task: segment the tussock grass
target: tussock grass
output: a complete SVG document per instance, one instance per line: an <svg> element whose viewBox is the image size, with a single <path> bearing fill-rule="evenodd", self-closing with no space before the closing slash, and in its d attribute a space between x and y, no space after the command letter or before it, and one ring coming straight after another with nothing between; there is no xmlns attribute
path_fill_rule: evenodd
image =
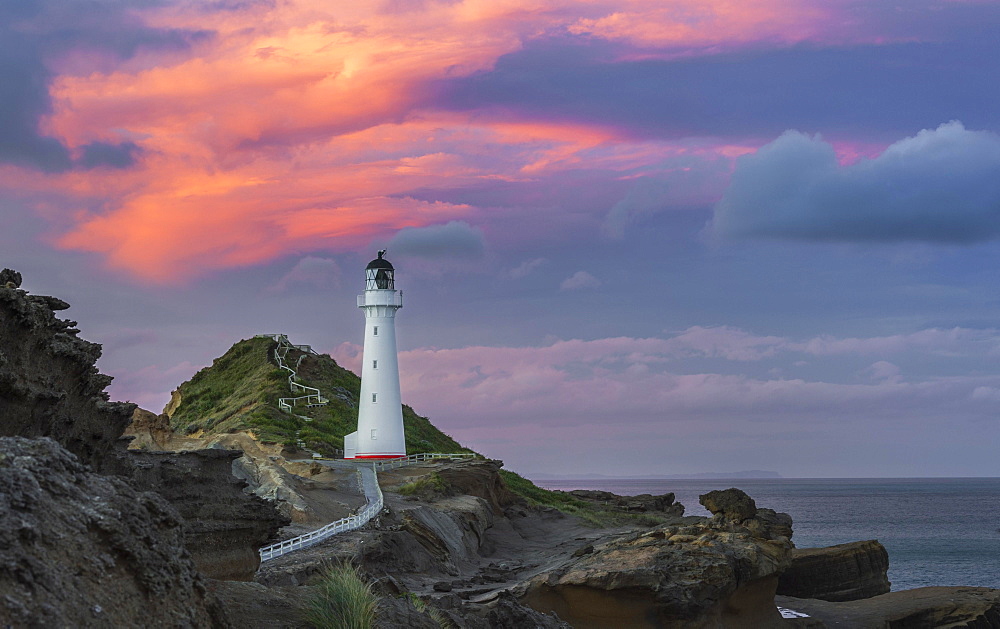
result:
<svg viewBox="0 0 1000 629"><path fill-rule="evenodd" d="M654 526L667 522L669 518L647 513L627 513L602 505L580 499L567 492L549 490L539 487L529 480L513 472L501 469L500 474L509 489L522 496L531 504L554 508L566 514L581 518L586 523L597 528L604 528L631 525Z"/></svg>
<svg viewBox="0 0 1000 629"><path fill-rule="evenodd" d="M327 569L318 585L318 591L307 607L304 614L305 620L310 623L317 629L372 629L375 625L376 609L378 598L375 594L371 583L363 579L353 565L347 562L332 565Z"/></svg>

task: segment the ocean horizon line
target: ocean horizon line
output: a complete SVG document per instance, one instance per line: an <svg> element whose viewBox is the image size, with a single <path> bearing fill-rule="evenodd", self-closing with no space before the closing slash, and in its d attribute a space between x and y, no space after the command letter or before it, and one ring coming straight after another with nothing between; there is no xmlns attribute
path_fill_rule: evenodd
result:
<svg viewBox="0 0 1000 629"><path fill-rule="evenodd" d="M535 475L528 473L520 473L525 476L536 481L618 481L631 480L642 481L665 480L780 480L791 481L796 480L827 481L849 480L853 481L866 480L880 481L891 480L991 480L1000 479L1000 475L994 476L828 476L802 477L780 476L750 476L701 474L675 475L637 475L613 476L596 474L592 475Z"/></svg>

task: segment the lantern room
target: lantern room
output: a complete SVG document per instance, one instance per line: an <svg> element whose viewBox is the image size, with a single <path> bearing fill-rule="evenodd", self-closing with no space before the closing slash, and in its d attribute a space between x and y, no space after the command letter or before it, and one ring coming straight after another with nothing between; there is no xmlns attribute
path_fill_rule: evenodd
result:
<svg viewBox="0 0 1000 629"><path fill-rule="evenodd" d="M391 263L383 258L387 250L379 250L377 259L371 261L366 268L366 285L365 290L394 290L394 269Z"/></svg>

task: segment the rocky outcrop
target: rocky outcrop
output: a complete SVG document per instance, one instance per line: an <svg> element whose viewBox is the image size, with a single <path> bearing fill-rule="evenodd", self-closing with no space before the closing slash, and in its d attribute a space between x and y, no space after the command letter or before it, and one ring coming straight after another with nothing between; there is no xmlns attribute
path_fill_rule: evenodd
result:
<svg viewBox="0 0 1000 629"><path fill-rule="evenodd" d="M53 312L70 306L57 298L31 295L10 285L19 284L19 277L8 271L0 288L0 435L53 438L94 471L132 479L133 486L143 491L158 491L182 514L187 542L198 566L210 575L220 578L251 578L259 560L256 550L286 522L269 503L241 491L245 484L231 476L231 461L241 454L218 451L177 455L125 451L131 437L123 435L134 412L139 420L132 432L148 442L150 447L163 445L170 434L163 417L137 410L136 405L112 402L104 390L113 379L98 372L95 364L101 353L101 346L78 338L75 322L58 319Z"/></svg>
<svg viewBox="0 0 1000 629"><path fill-rule="evenodd" d="M890 583L887 577L889 558L886 549L876 540L867 540L820 548L793 549L791 566L780 576L777 594L800 598L810 598L828 601L849 601L867 598L890 592Z"/></svg>
<svg viewBox="0 0 1000 629"><path fill-rule="evenodd" d="M284 516L293 522L310 522L314 520L312 511L307 502L299 492L292 474L285 469L286 462L280 457L255 456L245 452L243 456L235 460L232 471L235 476L246 481L254 494L272 502Z"/></svg>
<svg viewBox="0 0 1000 629"><path fill-rule="evenodd" d="M20 273L11 269L5 268L0 273L0 287L2 287L14 289L19 288L22 282L22 277Z"/></svg>
<svg viewBox="0 0 1000 629"><path fill-rule="evenodd" d="M77 322L56 318L54 311L67 309L69 305L54 297L32 295L13 286L19 285L19 274L16 282L9 279L0 285L0 436L51 437L98 472L119 469L119 459L127 443L119 439L130 420L135 404L111 402L105 389L113 378L100 373L94 365L101 354L101 346L78 338Z"/></svg>
<svg viewBox="0 0 1000 629"><path fill-rule="evenodd" d="M784 624L773 603L777 577L789 564L792 546L789 537L791 518L768 510L747 511L743 506L754 502L738 490L727 490L728 496L706 500L718 512L714 518L683 526L666 525L587 547L557 569L539 574L528 582L521 601L542 612L552 611L578 629L614 626L645 627L780 627Z"/></svg>
<svg viewBox="0 0 1000 629"><path fill-rule="evenodd" d="M258 551L282 527L291 521L279 513L274 506L255 495L245 492L246 482L234 477L231 472L233 461L241 457L243 452L218 448L185 452L154 452L132 451L134 485L142 489L157 491L178 510L185 523L185 543L199 569L207 576L218 579L252 580L260 562Z"/></svg>
<svg viewBox="0 0 1000 629"><path fill-rule="evenodd" d="M926 587L889 593L862 600L839 602L831 602L814 599L802 599L780 596L776 599L779 606L805 613L829 627L850 627L854 629L915 629L936 628L963 629L1000 629L1000 590L987 588L967 587Z"/></svg>
<svg viewBox="0 0 1000 629"><path fill-rule="evenodd" d="M185 547L178 513L157 494L136 491L119 478L95 475L52 439L0 438L0 626L33 627L194 627L229 626L206 590Z"/></svg>
<svg viewBox="0 0 1000 629"><path fill-rule="evenodd" d="M446 466L436 472L445 485L457 493L482 498L487 502L494 513L501 514L510 506L526 504L524 499L510 490L499 475L499 470L503 467L503 462L498 460L484 460L480 459L460 462Z"/></svg>
<svg viewBox="0 0 1000 629"><path fill-rule="evenodd" d="M134 438L129 445L129 449L158 450L169 450L169 442L174 435L169 423L169 417L165 414L159 415L137 407L132 414L132 420L123 435Z"/></svg>
<svg viewBox="0 0 1000 629"><path fill-rule="evenodd" d="M660 495L642 494L631 496L620 496L610 492L595 490L574 490L569 493L575 497L597 503L614 507L617 510L630 513L661 513L671 516L678 517L683 516L685 508L682 504L675 502L675 494L669 493Z"/></svg>

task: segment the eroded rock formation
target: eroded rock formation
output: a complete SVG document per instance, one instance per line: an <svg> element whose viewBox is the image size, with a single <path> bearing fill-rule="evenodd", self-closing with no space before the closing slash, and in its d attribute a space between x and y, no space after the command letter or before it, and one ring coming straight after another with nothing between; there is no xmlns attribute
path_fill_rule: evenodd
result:
<svg viewBox="0 0 1000 629"><path fill-rule="evenodd" d="M129 445L130 449L156 450L161 451L170 449L168 444L174 435L169 423L169 417L165 414L159 415L138 407L133 412L131 422L123 434L134 439Z"/></svg>
<svg viewBox="0 0 1000 629"><path fill-rule="evenodd" d="M479 497L486 501L495 514L501 514L510 506L524 504L524 499L510 490L500 477L499 472L504 462L497 460L471 460L455 463L443 468L437 472L443 483L457 493Z"/></svg>
<svg viewBox="0 0 1000 629"><path fill-rule="evenodd" d="M20 627L193 627L228 626L220 609L214 604L185 547L178 512L156 494L136 491L120 478L95 474L53 440L13 438L0 439L0 625Z"/></svg>
<svg viewBox="0 0 1000 629"><path fill-rule="evenodd" d="M830 601L848 601L868 598L889 592L891 585L887 577L889 558L886 549L876 540L867 540L820 548L793 549L791 566L780 576L777 593L781 595Z"/></svg>
<svg viewBox="0 0 1000 629"><path fill-rule="evenodd" d="M744 507L754 501L738 490L728 490L724 500L705 499L718 516L683 526L666 525L587 547L559 568L542 573L530 580L521 600L539 611L552 611L578 629L614 626L647 627L781 627L784 623L773 604L777 577L790 561L790 517L767 510L750 511Z"/></svg>
<svg viewBox="0 0 1000 629"><path fill-rule="evenodd" d="M136 405L110 401L105 389L113 378L98 372L95 364L101 353L101 346L78 338L77 322L56 318L54 311L67 309L69 305L54 297L31 295L23 290L7 287L20 283L9 280L0 285L0 423L0 436L51 437L97 471L117 470L127 442L119 440Z"/></svg>
<svg viewBox="0 0 1000 629"><path fill-rule="evenodd" d="M241 490L246 485L231 475L231 462L241 454L216 450L169 455L125 450L131 437L123 437L136 405L110 401L105 389L112 379L98 371L95 364L101 353L101 346L78 338L75 322L58 319L53 312L70 306L57 298L31 295L13 286L21 279L9 271L0 287L0 435L53 438L95 472L128 478L140 491L157 491L180 511L187 532L186 539L199 567L217 578L251 578L257 564L257 549L286 522L270 504ZM158 418L146 418L152 444Z"/></svg>
<svg viewBox="0 0 1000 629"><path fill-rule="evenodd" d="M682 504L675 502L675 494L669 493L660 495L642 494L631 496L620 496L610 492L595 490L575 490L567 492L578 498L615 507L616 509L629 513L661 513L672 516L678 517L683 515L685 508Z"/></svg>

